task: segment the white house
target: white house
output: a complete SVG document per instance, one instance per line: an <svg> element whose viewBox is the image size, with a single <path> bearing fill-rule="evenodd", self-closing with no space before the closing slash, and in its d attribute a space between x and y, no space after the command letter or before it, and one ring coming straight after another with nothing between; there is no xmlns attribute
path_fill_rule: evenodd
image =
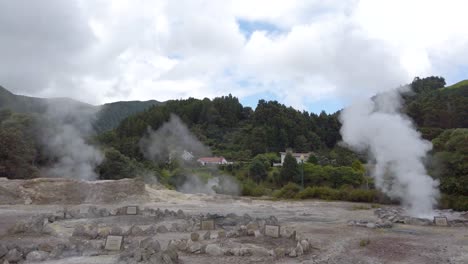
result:
<svg viewBox="0 0 468 264"><path fill-rule="evenodd" d="M306 162L312 154L311 152L305 153L296 153L288 151L286 152L280 152L281 156L281 166L283 165L284 161L285 158L287 153L289 153L295 158L296 158L297 163Z"/></svg>
<svg viewBox="0 0 468 264"><path fill-rule="evenodd" d="M225 158L221 156L222 157L202 157L197 160L200 164L204 166L207 165L218 165L231 164Z"/></svg>

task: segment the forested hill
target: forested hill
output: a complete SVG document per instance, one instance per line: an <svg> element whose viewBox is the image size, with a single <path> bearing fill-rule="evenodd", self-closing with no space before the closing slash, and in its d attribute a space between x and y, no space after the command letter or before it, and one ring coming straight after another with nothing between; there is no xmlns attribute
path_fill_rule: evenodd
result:
<svg viewBox="0 0 468 264"><path fill-rule="evenodd" d="M162 104L156 100L142 101L127 101L115 102L99 106L95 106L67 98L40 98L17 95L0 86L0 110L7 109L19 113L25 113L44 114L51 105L55 109L61 109L65 107L70 111L89 113L95 113L92 124L98 134L114 128L118 126L122 120L131 115L144 111L152 106Z"/></svg>
<svg viewBox="0 0 468 264"><path fill-rule="evenodd" d="M323 112L318 115L311 113L298 111L274 101L268 101L260 100L255 110L241 105L236 97L230 95L212 99L192 99L167 101L164 105L154 107L149 110L125 119L115 130L101 136L101 140L110 144L126 155L141 159L142 157L138 148L138 142L147 130L147 126L157 130L163 123L168 121L171 113L177 114L196 136L213 150L215 154L222 155L230 159L239 160L247 160L260 153L284 151L287 147L293 148L297 151L307 151L316 150L328 147L333 147L340 138L339 131L339 123L337 114L327 114Z"/></svg>

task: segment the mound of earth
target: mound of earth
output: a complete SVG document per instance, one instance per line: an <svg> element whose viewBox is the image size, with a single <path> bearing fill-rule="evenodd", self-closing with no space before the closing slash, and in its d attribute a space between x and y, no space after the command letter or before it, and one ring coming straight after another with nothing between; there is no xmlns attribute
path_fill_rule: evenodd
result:
<svg viewBox="0 0 468 264"><path fill-rule="evenodd" d="M10 180L3 178L0 181L0 204L70 204L93 203L110 203L119 202L130 197L139 197L143 198L147 196L144 182L132 179L93 181L83 181L71 179L59 178L40 178L28 180Z"/></svg>

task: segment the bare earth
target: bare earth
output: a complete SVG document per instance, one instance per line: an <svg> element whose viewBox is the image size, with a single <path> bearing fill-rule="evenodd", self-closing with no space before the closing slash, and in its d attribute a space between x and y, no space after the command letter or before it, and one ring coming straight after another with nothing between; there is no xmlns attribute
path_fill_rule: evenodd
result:
<svg viewBox="0 0 468 264"><path fill-rule="evenodd" d="M192 254L185 252L179 252L180 263L340 263L468 263L468 231L466 227L445 227L396 224L391 228L379 229L351 226L347 224L349 220L377 220L373 213L374 209L355 210L356 205L362 206L362 203L311 201L275 201L225 196L191 195L168 190L163 190L147 186L141 195L130 195L126 197L122 193L116 202L109 202L105 198L106 203L92 203L70 204L65 198L51 204L35 204L34 198L31 204L0 204L0 243L23 245L45 241L54 242L69 239L76 225L92 222L97 224L116 223L124 228L133 224L150 225L150 219L142 216L126 216L86 219L68 219L55 222L51 225L56 232L56 236L44 235L9 234L6 231L19 220L46 213L54 213L65 208L85 208L89 206L105 207L110 209L130 205L137 205L141 208L168 209L174 211L181 209L187 215L213 214L226 215L232 212L240 216L247 214L254 218L274 216L279 220L283 234L289 234L296 230L299 239L308 239L313 249L309 253L294 258L290 257L277 258L270 256L211 256L207 254ZM66 263L118 263L118 255L110 253L105 255L89 256L72 256L56 260L47 260L39 263L51 264ZM284 242L271 238L244 237L224 240L219 244L227 246L231 244L257 244L262 247L270 249ZM190 232L167 232L154 235L164 249L171 239L190 239ZM369 244L364 246L360 245L361 240L370 240ZM8 203L13 203L12 198Z"/></svg>

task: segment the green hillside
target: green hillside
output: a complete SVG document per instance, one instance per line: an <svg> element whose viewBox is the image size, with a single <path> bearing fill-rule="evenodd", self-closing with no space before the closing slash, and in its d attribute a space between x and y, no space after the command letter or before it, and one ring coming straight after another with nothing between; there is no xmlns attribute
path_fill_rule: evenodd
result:
<svg viewBox="0 0 468 264"><path fill-rule="evenodd" d="M7 109L17 113L26 113L45 114L49 106L52 112L55 109L67 109L70 114L75 113L85 113L86 115L93 116L92 119L94 120L93 125L96 133L100 133L117 127L121 121L131 115L144 111L153 106L161 103L155 100L145 101L127 101L115 102L99 106L95 106L67 98L40 98L17 95L15 95L0 85L0 110Z"/></svg>

